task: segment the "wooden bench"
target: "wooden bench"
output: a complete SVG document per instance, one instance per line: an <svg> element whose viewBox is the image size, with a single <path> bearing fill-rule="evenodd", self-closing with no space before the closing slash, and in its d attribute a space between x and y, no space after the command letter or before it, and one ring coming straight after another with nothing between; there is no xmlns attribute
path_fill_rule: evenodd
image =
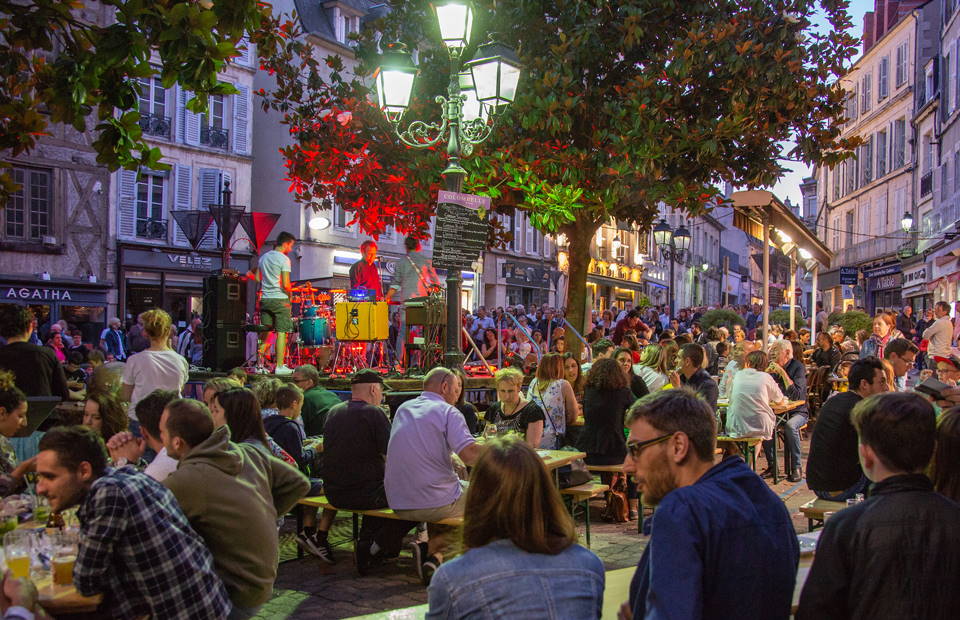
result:
<svg viewBox="0 0 960 620"><path fill-rule="evenodd" d="M302 508L307 507L328 510L348 512L352 514L352 539L356 544L359 534L359 515L398 520L408 520L398 515L390 508L362 510L352 510L334 507L325 496L303 497L298 503L297 518L297 531L302 530ZM456 527L461 527L463 523L463 517L454 517L432 522L438 524ZM298 546L298 558L303 557L303 550Z"/></svg>
<svg viewBox="0 0 960 620"><path fill-rule="evenodd" d="M575 505L582 504L584 513L586 540L588 548L591 546L590 521L589 500L594 497L609 491L610 487L604 484L589 482L577 486L561 489L560 494L569 498L571 503L571 515L573 516Z"/></svg>
<svg viewBox="0 0 960 620"><path fill-rule="evenodd" d="M592 472L625 473L622 464L612 465L596 465L586 464L588 471ZM638 515L637 519L638 523L638 533L642 533L644 520L644 508L642 500L642 493L638 490Z"/></svg>
<svg viewBox="0 0 960 620"><path fill-rule="evenodd" d="M825 519L825 513L836 512L847 507L846 502L837 502L817 498L806 503L801 506L800 511L808 518L808 531L813 531L816 527L815 522L822 526Z"/></svg>

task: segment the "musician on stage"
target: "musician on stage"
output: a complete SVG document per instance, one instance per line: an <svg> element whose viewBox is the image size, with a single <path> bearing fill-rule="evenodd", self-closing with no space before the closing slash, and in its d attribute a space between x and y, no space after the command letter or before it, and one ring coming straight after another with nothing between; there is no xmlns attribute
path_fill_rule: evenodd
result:
<svg viewBox="0 0 960 620"><path fill-rule="evenodd" d="M421 253L422 246L419 240L411 236L407 236L403 242L407 251L405 257L398 262L396 271L391 286L386 295L386 300L399 302L408 300L415 297L422 297L442 289L441 281L434 268L431 259ZM403 359L404 345L406 334L405 313L400 305L400 324L395 349L398 358Z"/></svg>
<svg viewBox="0 0 960 620"><path fill-rule="evenodd" d="M376 263L378 246L375 241L368 239L361 244L360 249L362 258L353 264L349 271L350 289L362 288L374 290L378 301L383 299L383 291L379 269Z"/></svg>
<svg viewBox="0 0 960 620"><path fill-rule="evenodd" d="M292 369L285 366L285 360L287 333L294 330L291 315L291 297L293 288L290 281L291 263L289 256L297 240L291 233L281 232L278 236L273 249L260 257L258 266L254 271L248 272L247 276L261 283L260 318L262 325L273 326L276 332L276 363L275 374L280 375L292 374ZM265 337L260 347L261 360L269 347L269 340Z"/></svg>

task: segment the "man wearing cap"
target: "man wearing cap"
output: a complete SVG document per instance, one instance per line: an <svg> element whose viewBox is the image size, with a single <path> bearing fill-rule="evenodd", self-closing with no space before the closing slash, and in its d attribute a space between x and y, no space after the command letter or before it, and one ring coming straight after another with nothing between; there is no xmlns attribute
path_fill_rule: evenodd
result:
<svg viewBox="0 0 960 620"><path fill-rule="evenodd" d="M351 400L334 406L329 410L324 428L324 456L321 469L327 499L335 507L352 510L364 510L386 508L388 504L384 488L385 461L391 428L389 420L379 405L383 400L385 385L380 375L370 370L362 370L351 377ZM417 523L364 516L355 550L356 569L362 575L379 559L398 556L403 536ZM315 533L305 530L304 534L313 544L314 549L305 541L304 546L326 562L333 563L333 558L327 535L335 515L335 511L325 511Z"/></svg>
<svg viewBox="0 0 960 620"><path fill-rule="evenodd" d="M415 568L426 586L442 561L447 542L451 537L451 526L439 525L438 521L463 516L466 496L464 483L460 481L451 462L451 453L456 453L465 464L473 465L481 450L468 430L464 417L454 405L460 395L461 379L446 368L434 368L425 376L422 395L401 405L395 415L390 434L384 482L389 505L400 518L428 522L429 543L414 543Z"/></svg>

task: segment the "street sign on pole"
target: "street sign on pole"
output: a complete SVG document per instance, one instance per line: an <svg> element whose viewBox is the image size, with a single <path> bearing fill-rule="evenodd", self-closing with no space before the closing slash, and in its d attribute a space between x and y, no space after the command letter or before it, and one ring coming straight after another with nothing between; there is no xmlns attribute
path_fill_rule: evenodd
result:
<svg viewBox="0 0 960 620"><path fill-rule="evenodd" d="M798 287L794 289L794 298L795 300L799 298L802 294L802 289Z"/></svg>
<svg viewBox="0 0 960 620"><path fill-rule="evenodd" d="M491 203L491 198L487 196L482 196L445 190L440 190L438 194L438 203L456 204L470 209L475 210L482 208L489 211Z"/></svg>

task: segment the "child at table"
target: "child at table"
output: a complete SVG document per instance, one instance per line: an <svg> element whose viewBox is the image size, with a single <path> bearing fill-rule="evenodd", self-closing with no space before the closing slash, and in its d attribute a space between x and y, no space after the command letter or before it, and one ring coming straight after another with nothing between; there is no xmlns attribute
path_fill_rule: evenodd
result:
<svg viewBox="0 0 960 620"><path fill-rule="evenodd" d="M485 422L495 428L497 435L503 435L511 431L520 434L532 448L538 448L542 437L545 417L543 410L535 403L524 398L522 391L523 373L515 368L509 367L497 371L494 378L498 399L486 411Z"/></svg>

